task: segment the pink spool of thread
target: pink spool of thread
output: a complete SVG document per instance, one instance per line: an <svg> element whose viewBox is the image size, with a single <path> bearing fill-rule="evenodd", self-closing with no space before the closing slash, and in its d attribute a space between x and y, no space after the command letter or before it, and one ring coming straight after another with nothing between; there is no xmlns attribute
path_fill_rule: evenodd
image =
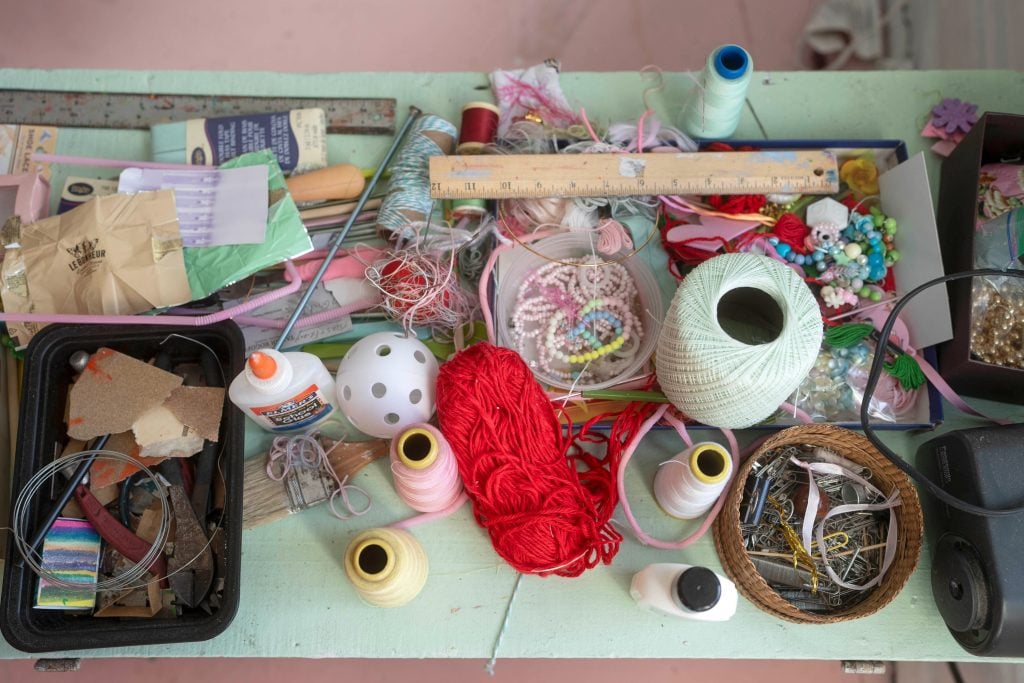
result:
<svg viewBox="0 0 1024 683"><path fill-rule="evenodd" d="M441 432L429 424L422 423L408 427L395 436L391 443L390 459L395 489L401 498L413 509L425 513L440 512L456 504L462 494L463 487L458 470L457 462L447 441Z"/></svg>

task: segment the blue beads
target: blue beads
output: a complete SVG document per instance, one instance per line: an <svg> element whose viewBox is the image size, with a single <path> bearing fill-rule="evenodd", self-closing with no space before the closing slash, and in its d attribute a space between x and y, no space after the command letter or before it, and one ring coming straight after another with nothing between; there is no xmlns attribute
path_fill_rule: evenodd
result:
<svg viewBox="0 0 1024 683"><path fill-rule="evenodd" d="M785 243L779 243L776 247L776 251L780 257L786 258L787 256L792 250L791 246Z"/></svg>
<svg viewBox="0 0 1024 683"><path fill-rule="evenodd" d="M793 260L798 265L804 265L806 260L805 256L801 254L796 254Z"/></svg>

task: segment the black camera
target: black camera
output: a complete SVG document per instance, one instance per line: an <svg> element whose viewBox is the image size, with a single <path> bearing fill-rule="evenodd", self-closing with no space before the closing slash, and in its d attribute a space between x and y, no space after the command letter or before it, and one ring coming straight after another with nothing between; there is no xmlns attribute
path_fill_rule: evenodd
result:
<svg viewBox="0 0 1024 683"><path fill-rule="evenodd" d="M926 528L933 547L932 588L936 604L951 634L969 653L986 656L1024 657L1024 513L999 516L978 516L961 511L928 497ZM1024 505L1024 424L954 431L926 442L917 450L917 465L930 479L950 494L969 503L991 509L1004 509Z"/></svg>

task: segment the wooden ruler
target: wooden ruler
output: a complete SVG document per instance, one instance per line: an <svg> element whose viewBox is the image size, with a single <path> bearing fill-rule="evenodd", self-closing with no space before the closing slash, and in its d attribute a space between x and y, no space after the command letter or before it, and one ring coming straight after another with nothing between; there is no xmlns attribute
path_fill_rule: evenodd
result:
<svg viewBox="0 0 1024 683"><path fill-rule="evenodd" d="M773 151L754 152L510 155L439 156L430 157L430 193L434 199L488 199L546 197L591 197L653 195L768 194L831 194L839 191L837 162L833 153L824 151Z"/></svg>
<svg viewBox="0 0 1024 683"><path fill-rule="evenodd" d="M395 126L395 98L314 98L191 95L151 95L136 93L69 92L34 90L0 90L0 123L112 129L145 129L154 124L201 118L271 113L304 108L322 108L326 112L328 133L393 134Z"/></svg>

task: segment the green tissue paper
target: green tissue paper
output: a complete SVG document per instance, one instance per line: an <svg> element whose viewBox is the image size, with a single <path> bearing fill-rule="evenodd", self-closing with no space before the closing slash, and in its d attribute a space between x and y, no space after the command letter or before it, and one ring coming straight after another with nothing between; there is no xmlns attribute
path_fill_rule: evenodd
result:
<svg viewBox="0 0 1024 683"><path fill-rule="evenodd" d="M193 300L203 299L220 289L266 268L309 252L313 247L296 205L287 190L284 177L276 159L269 150L244 154L221 165L222 170L263 164L268 166L268 187L271 199L282 196L270 206L264 243L184 248L184 260Z"/></svg>

